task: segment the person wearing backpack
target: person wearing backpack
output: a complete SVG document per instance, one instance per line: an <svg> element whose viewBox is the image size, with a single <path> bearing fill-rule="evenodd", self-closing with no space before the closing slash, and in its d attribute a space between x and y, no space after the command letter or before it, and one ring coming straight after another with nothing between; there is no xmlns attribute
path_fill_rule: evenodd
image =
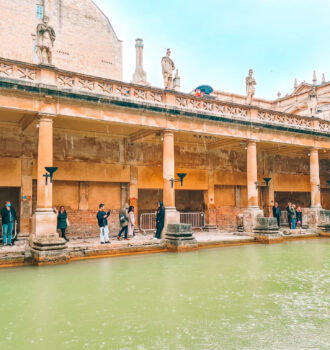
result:
<svg viewBox="0 0 330 350"><path fill-rule="evenodd" d="M129 218L128 211L129 207L126 203L123 209L122 207L119 211L119 220L121 229L118 234L117 238L119 241L123 232L124 232L124 234L125 240L129 240L128 235L128 230Z"/></svg>

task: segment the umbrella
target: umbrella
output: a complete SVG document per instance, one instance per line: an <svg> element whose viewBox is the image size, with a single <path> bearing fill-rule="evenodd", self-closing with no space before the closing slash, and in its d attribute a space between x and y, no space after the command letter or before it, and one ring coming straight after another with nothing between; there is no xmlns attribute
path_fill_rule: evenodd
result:
<svg viewBox="0 0 330 350"><path fill-rule="evenodd" d="M206 94L209 94L213 92L213 88L211 86L207 85L202 85L198 86L195 90L196 91L197 89Z"/></svg>

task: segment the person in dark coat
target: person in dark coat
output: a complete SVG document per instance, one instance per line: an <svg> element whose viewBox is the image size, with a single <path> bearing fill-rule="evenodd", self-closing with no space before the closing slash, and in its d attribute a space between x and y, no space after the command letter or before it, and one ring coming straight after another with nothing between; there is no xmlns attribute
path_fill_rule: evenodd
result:
<svg viewBox="0 0 330 350"><path fill-rule="evenodd" d="M158 208L156 216L156 233L154 238L157 239L161 239L161 234L164 227L165 215L165 209L163 203L164 202L158 202Z"/></svg>
<svg viewBox="0 0 330 350"><path fill-rule="evenodd" d="M272 209L273 211L273 217L277 219L277 222L279 228L280 226L281 211L278 205L278 201L277 203L276 201Z"/></svg>
<svg viewBox="0 0 330 350"><path fill-rule="evenodd" d="M286 207L287 213L287 215L289 227L291 230L292 224L291 210L292 204L293 203L289 202L287 208Z"/></svg>
<svg viewBox="0 0 330 350"><path fill-rule="evenodd" d="M16 213L10 202L11 201L6 201L4 206L1 210L2 223L3 241L3 245L7 245L12 246L12 233L14 226L14 225L16 218Z"/></svg>
<svg viewBox="0 0 330 350"><path fill-rule="evenodd" d="M65 232L67 228L68 224L67 223L68 216L64 206L61 206L57 217L57 228L61 230L62 238L63 238L67 241L69 241L69 240L66 236Z"/></svg>

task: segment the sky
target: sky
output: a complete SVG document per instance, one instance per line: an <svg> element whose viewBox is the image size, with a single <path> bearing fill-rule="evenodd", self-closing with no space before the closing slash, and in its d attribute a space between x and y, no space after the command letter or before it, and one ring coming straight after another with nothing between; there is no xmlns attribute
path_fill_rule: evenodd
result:
<svg viewBox="0 0 330 350"><path fill-rule="evenodd" d="M114 0L93 0L108 17L119 39L123 41L123 80L129 82L135 69L135 38L144 39L144 69L147 73L147 80L153 86L163 87L160 60L166 53L166 48L171 48L172 58L181 77L181 91L189 92L201 84L209 84L216 90L245 94L245 78L252 67L257 84L255 96L268 99L276 99L278 90L283 95L292 92L295 77L300 84L303 80L308 82L312 80L313 70L316 70L319 83L323 72L330 81L330 0Z"/></svg>

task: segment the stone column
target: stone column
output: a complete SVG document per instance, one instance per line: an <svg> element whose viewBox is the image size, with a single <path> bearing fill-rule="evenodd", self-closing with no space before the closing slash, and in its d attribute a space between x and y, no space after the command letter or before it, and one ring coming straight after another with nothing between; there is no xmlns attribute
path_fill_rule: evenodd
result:
<svg viewBox="0 0 330 350"><path fill-rule="evenodd" d="M129 202L128 200L129 196L128 183L121 183L120 189L121 199L121 208L123 208Z"/></svg>
<svg viewBox="0 0 330 350"><path fill-rule="evenodd" d="M254 141L249 141L247 145L247 183L248 203L248 207L253 209L254 208L258 209L259 208L258 203L258 190L256 186L255 182L257 182L257 161L256 142Z"/></svg>
<svg viewBox="0 0 330 350"><path fill-rule="evenodd" d="M31 250L31 256L33 263L39 265L62 263L70 261L69 253L66 249L66 243L64 239L59 237L57 230L57 217L52 208L52 185L49 178L46 186L44 174L46 173L45 167L49 166L53 166L53 118L49 116L41 116L39 120L38 158L37 163L37 207L33 216L32 224L33 226L33 233L30 240Z"/></svg>
<svg viewBox="0 0 330 350"><path fill-rule="evenodd" d="M135 222L135 229L138 233L138 168L135 166L131 166L130 169L130 176L129 195L129 202L131 206L134 206Z"/></svg>
<svg viewBox="0 0 330 350"><path fill-rule="evenodd" d="M81 210L88 210L88 201L89 187L89 183L87 182L79 182L79 198L78 209Z"/></svg>
<svg viewBox="0 0 330 350"><path fill-rule="evenodd" d="M164 132L163 151L163 201L165 208L165 229L168 223L180 223L180 214L176 211L175 204L175 185L172 187L170 179L175 179L175 170L174 147L174 136L173 132L167 130Z"/></svg>
<svg viewBox="0 0 330 350"><path fill-rule="evenodd" d="M31 228L32 206L32 188L33 166L33 159L29 157L23 156L21 160L22 175L21 178L21 201L20 224L20 237L31 234Z"/></svg>
<svg viewBox="0 0 330 350"><path fill-rule="evenodd" d="M43 176L46 172L45 167L48 166L53 166L53 122L52 118L45 117L41 117L39 121L39 128L38 151L37 176L37 209L45 208L52 209L52 183L48 180L47 186L45 183L45 177Z"/></svg>
<svg viewBox="0 0 330 350"><path fill-rule="evenodd" d="M319 165L319 160L318 149L312 149L310 152L310 180L311 202L311 207L314 208L321 208L320 189Z"/></svg>
<svg viewBox="0 0 330 350"><path fill-rule="evenodd" d="M216 222L216 216L215 199L214 178L214 173L212 170L208 172L208 190L204 192L205 213L206 217L205 228L206 231L212 231L217 229Z"/></svg>

